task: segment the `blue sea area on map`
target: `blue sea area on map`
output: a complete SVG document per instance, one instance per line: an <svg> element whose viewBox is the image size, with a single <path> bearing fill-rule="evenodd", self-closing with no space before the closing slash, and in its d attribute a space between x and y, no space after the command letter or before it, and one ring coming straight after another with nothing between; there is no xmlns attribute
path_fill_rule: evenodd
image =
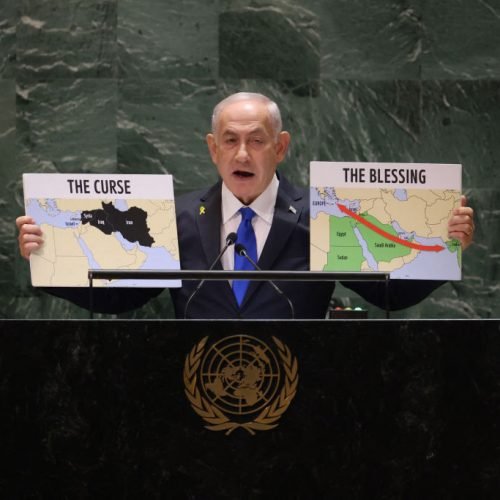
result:
<svg viewBox="0 0 500 500"><path fill-rule="evenodd" d="M413 261L406 265L401 269L391 272L391 279L406 279L410 276L413 279L420 279L457 280L461 280L461 271L457 253L449 251L445 243L439 238L416 238L415 242L425 245L439 245L446 248L439 252L420 251L418 256Z"/></svg>
<svg viewBox="0 0 500 500"><path fill-rule="evenodd" d="M131 242L127 240L119 233L115 233L116 238L124 249L128 251L137 248L146 255L146 259L140 269L179 269L179 261L173 259L169 252L163 247L147 247L139 245L137 242Z"/></svg>
<svg viewBox="0 0 500 500"><path fill-rule="evenodd" d="M399 224L398 222L394 221L392 221L391 225L398 233L398 238L403 239L408 241L412 240L415 236L415 232L414 231L410 232L405 231Z"/></svg>
<svg viewBox="0 0 500 500"><path fill-rule="evenodd" d="M338 202L345 207L351 211L357 213L359 213L360 209L360 205L361 205L359 200L343 200L342 199L338 200ZM347 215L342 212L339 212L343 214L341 215Z"/></svg>
<svg viewBox="0 0 500 500"><path fill-rule="evenodd" d="M316 188L310 187L310 214L311 218L315 219L319 213L324 213L340 217L344 215L337 207L337 198L333 189L334 188L325 188L326 195L321 196Z"/></svg>
<svg viewBox="0 0 500 500"><path fill-rule="evenodd" d="M132 250L136 248L146 254L146 259L142 266L136 269L153 270L176 270L180 268L180 263L172 258L168 251L164 248L159 247L153 248L142 246L124 239L120 233L114 233L114 236L125 250ZM152 280L122 279L124 280L104 281L106 287L112 287L123 288L127 287L164 288L174 288L182 286L181 280ZM95 269L100 269L102 268L94 259L88 247L82 242L81 246L85 254L89 260L89 267Z"/></svg>
<svg viewBox="0 0 500 500"><path fill-rule="evenodd" d="M399 238L428 246L439 245L445 247L441 252L427 251L420 251L415 259L401 268L391 272L391 279L461 280L461 272L458 254L449 250L441 238L428 238L416 236L414 231L406 231L395 221L391 221L392 226L399 234ZM324 197L320 195L317 188L310 187L310 210L312 218L316 218L319 213L324 213L337 217L349 217L338 209L338 204L343 204L351 211L359 213L360 205L359 200L343 200L337 198L334 188L326 188ZM365 241L356 226L354 231L365 258L369 266L373 271L377 271L379 267L377 262L369 250ZM406 189L396 189L393 196L402 202L408 199Z"/></svg>
<svg viewBox="0 0 500 500"><path fill-rule="evenodd" d="M356 226L353 230L359 243L362 248L363 252L362 252L370 267L374 271L378 271L378 265L375 259L371 253L368 249L367 244L357 227Z"/></svg>
<svg viewBox="0 0 500 500"><path fill-rule="evenodd" d="M116 209L119 210L123 212L127 211L129 208L129 206L126 200L120 199L116 199L118 200L114 200L113 204Z"/></svg>
<svg viewBox="0 0 500 500"><path fill-rule="evenodd" d="M180 265L179 261L175 260L165 248L161 247L145 247L135 242L131 242L127 240L117 231L114 236L125 250L129 251L136 248L140 251L146 254L146 259L142 265L137 270L141 269L146 270L176 270L180 269ZM148 280L124 279L122 280L108 281L104 282L107 287L146 287L173 288L181 286L181 280ZM89 264L91 256L90 252L84 252L89 259ZM93 269L99 269L102 268L97 263Z"/></svg>
<svg viewBox="0 0 500 500"><path fill-rule="evenodd" d="M321 196L318 192L317 188L310 188L310 214L311 218L315 219L319 213L323 213L340 218L347 215L338 208L338 203L342 204L352 211L359 212L360 206L359 200L339 200L336 195L334 188L328 187L330 188L325 188L325 195Z"/></svg>
<svg viewBox="0 0 500 500"><path fill-rule="evenodd" d="M79 225L81 221L81 211L61 211L58 209L56 201L52 199L47 199L45 207L41 205L39 200L33 199L27 200L26 213L32 217L38 225L47 224L56 227L65 229Z"/></svg>
<svg viewBox="0 0 500 500"><path fill-rule="evenodd" d="M116 238L124 249L129 251L136 248L146 255L146 259L139 269L148 270L148 269L163 270L176 270L180 268L180 264L178 260L173 259L169 252L163 247L148 247L142 246L137 243L133 243L127 240L119 233L114 233ZM141 286L146 287L177 287L181 286L180 281L176 280L119 280L108 283L108 286L113 287Z"/></svg>
<svg viewBox="0 0 500 500"><path fill-rule="evenodd" d="M400 201L406 201L408 200L407 191L404 189L395 189L394 192L394 197Z"/></svg>

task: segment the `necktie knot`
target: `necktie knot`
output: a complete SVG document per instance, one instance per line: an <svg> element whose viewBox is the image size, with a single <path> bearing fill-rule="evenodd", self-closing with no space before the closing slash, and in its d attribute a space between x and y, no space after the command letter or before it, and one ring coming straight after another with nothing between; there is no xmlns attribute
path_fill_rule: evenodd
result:
<svg viewBox="0 0 500 500"><path fill-rule="evenodd" d="M255 212L249 207L242 207L241 209L240 207L240 212L242 215L242 223L243 221L246 222L251 221L255 214Z"/></svg>

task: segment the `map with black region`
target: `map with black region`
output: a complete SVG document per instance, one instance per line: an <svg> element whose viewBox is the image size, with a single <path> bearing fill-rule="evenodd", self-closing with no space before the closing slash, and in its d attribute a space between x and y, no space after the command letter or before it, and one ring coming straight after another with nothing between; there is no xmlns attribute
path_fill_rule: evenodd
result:
<svg viewBox="0 0 500 500"><path fill-rule="evenodd" d="M147 212L139 208L134 206L125 211L118 210L111 202L102 202L102 209L83 211L81 215L81 220L82 224L89 224L103 232L105 234L110 235L115 232L119 232L127 240L132 243L136 242L143 246L151 247L155 240L150 236L147 224Z"/></svg>
<svg viewBox="0 0 500 500"><path fill-rule="evenodd" d="M172 180L169 175L132 175L128 176L108 175L24 174L26 213L32 217L43 231L44 245L30 256L32 286L66 286L83 287L88 286L88 270L153 270L163 271L180 269L180 264ZM180 280L152 280L124 279L120 280L94 280L94 286L109 287L180 287Z"/></svg>

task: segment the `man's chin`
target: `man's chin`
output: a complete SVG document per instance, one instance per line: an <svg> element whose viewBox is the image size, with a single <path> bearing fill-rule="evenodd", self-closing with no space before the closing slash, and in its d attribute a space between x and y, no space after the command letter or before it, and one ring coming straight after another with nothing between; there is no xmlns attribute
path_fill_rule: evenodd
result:
<svg viewBox="0 0 500 500"><path fill-rule="evenodd" d="M247 206L257 198L258 194L251 190L233 189L235 190L231 190L235 197L240 200L243 204L247 205Z"/></svg>

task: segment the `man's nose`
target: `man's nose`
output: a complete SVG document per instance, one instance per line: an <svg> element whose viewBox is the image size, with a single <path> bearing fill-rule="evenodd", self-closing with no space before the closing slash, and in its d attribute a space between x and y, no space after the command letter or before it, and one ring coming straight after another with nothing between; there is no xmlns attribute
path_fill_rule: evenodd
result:
<svg viewBox="0 0 500 500"><path fill-rule="evenodd" d="M248 158L248 154L246 146L247 145L243 142L241 142L236 155L236 160L242 162L247 160Z"/></svg>

